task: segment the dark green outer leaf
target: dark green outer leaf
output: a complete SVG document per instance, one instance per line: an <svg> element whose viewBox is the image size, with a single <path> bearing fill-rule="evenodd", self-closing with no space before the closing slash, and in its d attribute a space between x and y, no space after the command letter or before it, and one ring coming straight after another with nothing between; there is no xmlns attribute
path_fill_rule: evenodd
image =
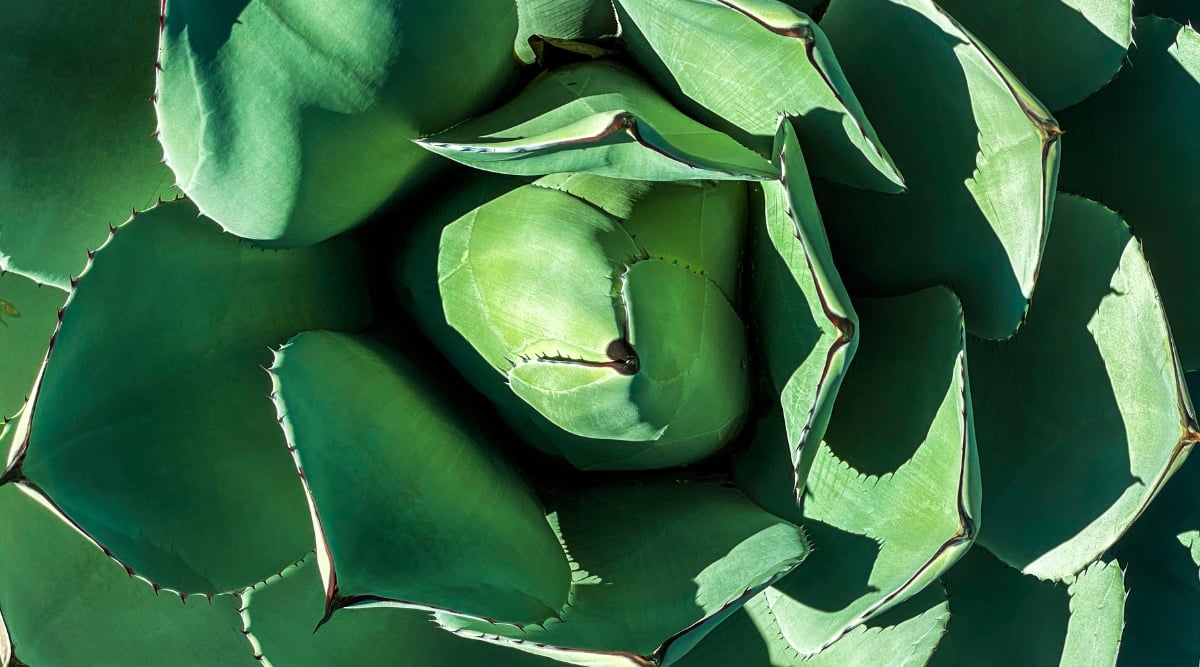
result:
<svg viewBox="0 0 1200 667"><path fill-rule="evenodd" d="M31 402L23 414L2 481L22 480L41 489L76 525L135 571L160 585L182 591L211 593L235 590L261 579L312 548L304 498L267 396L271 385L261 366L270 363L269 345L279 345L298 331L318 327L353 329L363 326L370 316L358 249L347 241L293 251L262 251L223 233L182 200L153 209L121 227L100 250L70 296Z"/></svg>
<svg viewBox="0 0 1200 667"><path fill-rule="evenodd" d="M1139 239L1162 298L1185 371L1200 369L1200 278L1193 267L1200 244L1200 187L1200 124L1195 120L1200 106L1200 37L1195 30L1161 18L1138 18L1135 35L1137 47L1130 50L1130 62L1111 85L1079 105L1061 113L1065 135L1061 190L1087 196L1119 212Z"/></svg>
<svg viewBox="0 0 1200 667"><path fill-rule="evenodd" d="M597 487L574 493L560 503L552 516L575 571L570 604L559 620L517 631L501 625L490 625L440 613L438 622L466 637L496 643L578 665L636 667L673 664L720 622L763 588L793 569L809 552L801 530L762 511L735 490L702 481Z"/></svg>
<svg viewBox="0 0 1200 667"><path fill-rule="evenodd" d="M3 362L0 366L0 422L13 416L24 405L45 357L49 341L58 323L58 310L66 299L66 293L50 285L42 285L15 273L0 273L0 349L3 355Z"/></svg>
<svg viewBox="0 0 1200 667"><path fill-rule="evenodd" d="M190 596L184 601L170 592L159 592L142 580L134 578L85 537L51 511L36 491L15 484L0 488L0 538L5 546L0 551L0 607L5 617L0 623L0 664L7 665L4 631L6 625L17 659L32 666L91 665L98 667L125 667L131 665L194 665L198 667L257 667L242 634L235 596Z"/></svg>
<svg viewBox="0 0 1200 667"><path fill-rule="evenodd" d="M982 44L978 43L931 0L834 0L822 21L847 76L907 180L908 190L901 197L859 191L835 184L817 184L817 195L838 267L851 293L866 296L897 296L936 284L948 286L962 299L969 332L995 340L1009 337L1019 328L1034 288L1057 181L1059 130L1052 117Z"/></svg>
<svg viewBox="0 0 1200 667"><path fill-rule="evenodd" d="M1010 568L982 549L975 548L944 576L951 615L947 633L930 663L931 667L948 667L954 665L978 665L986 667L1014 665L1055 665L1085 667L1111 666L1115 663L1123 629L1125 591L1121 566L1115 561L1093 563L1068 585L1036 579Z"/></svg>
<svg viewBox="0 0 1200 667"><path fill-rule="evenodd" d="M512 49L518 15L512 0L476 0L434 3L393 0L312 0L284 3L261 0L170 0L166 6L156 104L166 158L181 187L204 213L235 234L284 246L312 244L355 227L399 189L410 188L437 162L410 140L444 129L486 108L514 72Z"/></svg>
<svg viewBox="0 0 1200 667"><path fill-rule="evenodd" d="M556 615L566 602L571 577L567 559L531 490L487 440L469 430L469 422L408 363L380 343L364 337L314 331L298 335L277 352L271 375L279 416L309 499L328 614L345 607L379 604L448 610L507 623L534 623Z"/></svg>
<svg viewBox="0 0 1200 667"><path fill-rule="evenodd" d="M1200 625L1200 459L1193 454L1182 465L1147 510L1112 551L1127 566L1126 579L1129 590L1125 631L1118 663L1123 666L1200 664L1200 635L1195 631ZM1197 374L1191 373L1188 377L1193 396L1198 395Z"/></svg>
<svg viewBox="0 0 1200 667"><path fill-rule="evenodd" d="M1183 386L1183 378L1152 275L1128 227L1110 209L1078 197L1060 194L1036 296L1027 323L1013 340L1001 343L971 339L969 348L981 463L986 477L987 524L978 541L1006 563L1038 578L1067 579L1107 551L1143 511L1200 432Z"/></svg>
<svg viewBox="0 0 1200 667"><path fill-rule="evenodd" d="M263 667L328 667L336 665L353 665L357 667L394 667L398 665L429 665L451 667L486 665L490 667L553 667L561 663L519 651L461 638L438 628L427 613L413 610L380 608L356 609L337 614L314 633L313 628L324 612L325 599L315 557L311 556L242 594L244 630Z"/></svg>
<svg viewBox="0 0 1200 667"><path fill-rule="evenodd" d="M174 197L173 174L161 163L162 149L154 140L155 122L152 102L158 3L145 0L122 0L100 3L83 0L65 0L57 3L23 2L6 5L0 20L0 132L5 146L0 152L0 267L66 290L87 262L87 251L104 243L109 227L125 221L132 210L148 209L160 197Z"/></svg>

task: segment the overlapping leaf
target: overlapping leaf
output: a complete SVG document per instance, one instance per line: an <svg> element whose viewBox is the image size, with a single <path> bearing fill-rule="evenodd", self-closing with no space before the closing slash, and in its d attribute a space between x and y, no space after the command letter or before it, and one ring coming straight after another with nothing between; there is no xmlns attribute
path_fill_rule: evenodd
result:
<svg viewBox="0 0 1200 667"><path fill-rule="evenodd" d="M1107 551L1142 512L1195 439L1200 437L1153 279L1138 244L1118 216L1097 203L1060 194L1035 301L1026 325L1012 341L1000 343L972 339L969 347L981 462L986 478L987 525L978 540L1004 562L1038 578L1065 579L1081 571Z"/></svg>
<svg viewBox="0 0 1200 667"><path fill-rule="evenodd" d="M1011 336L1021 323L1034 288L1057 178L1059 129L1051 115L983 45L965 32L931 0L834 0L822 22L847 76L907 180L908 190L901 197L858 191L834 184L818 185L817 193L838 267L852 293L875 296L897 296L936 284L948 285L962 300L970 332L981 337L1002 339Z"/></svg>
<svg viewBox="0 0 1200 667"><path fill-rule="evenodd" d="M152 136L156 126L152 104L157 4L140 0L95 3L84 0L69 0L53 3L20 3L7 6L0 20L0 78L5 93L0 98L0 132L5 142L0 154L0 268L67 290L70 278L82 272L89 251L105 241L109 226L121 224L133 210L147 209L160 197L173 198L173 174L161 164L162 150Z"/></svg>
<svg viewBox="0 0 1200 667"><path fill-rule="evenodd" d="M277 353L272 374L279 415L309 499L328 615L343 607L379 604L448 610L518 625L539 622L557 614L565 603L571 575L566 559L535 497L501 456L461 425L461 417L448 410L448 400L421 379L416 370L382 345L367 338L310 331L295 337ZM355 492L344 492L349 480Z"/></svg>
<svg viewBox="0 0 1200 667"><path fill-rule="evenodd" d="M816 548L803 567L767 591L764 597L789 645L806 656L818 653L863 622L915 594L949 568L970 547L980 509L979 476L965 358L965 335L960 304L950 291L936 287L910 296L884 300L860 300L861 342L841 388L825 438L810 471L801 512L791 495L779 492L783 485L745 484L759 503L804 525ZM760 425L756 438L776 438L781 425L769 419ZM777 475L788 468L781 456L773 464Z"/></svg>
<svg viewBox="0 0 1200 667"><path fill-rule="evenodd" d="M312 547L302 494L267 396L271 384L259 366L270 362L269 345L279 345L300 330L322 326L350 330L364 325L370 313L357 248L347 241L293 251L259 251L225 234L181 200L140 215L112 235L73 290L31 400L22 416L3 479L38 487L80 528L133 570L162 586L190 593L232 591L268 576Z"/></svg>
<svg viewBox="0 0 1200 667"><path fill-rule="evenodd" d="M452 4L373 0L348 3L337 0L280 3L263 0L173 0L166 2L156 106L167 161L182 188L206 214L237 235L287 247L315 243L354 227L399 189L409 188L433 166L431 156L410 143L416 137L448 127L487 107L513 73L511 52L518 19L512 0L479 0Z"/></svg>
<svg viewBox="0 0 1200 667"><path fill-rule="evenodd" d="M795 118L799 138L811 155L820 157L811 165L815 174L849 184L892 192L904 189L904 178L879 140L843 73L823 30L804 15L786 5L768 0L692 0L667 4L651 0L619 0L615 3L622 29L621 36L635 58L676 101L720 129L728 128L738 139L764 151L771 146L780 112Z"/></svg>

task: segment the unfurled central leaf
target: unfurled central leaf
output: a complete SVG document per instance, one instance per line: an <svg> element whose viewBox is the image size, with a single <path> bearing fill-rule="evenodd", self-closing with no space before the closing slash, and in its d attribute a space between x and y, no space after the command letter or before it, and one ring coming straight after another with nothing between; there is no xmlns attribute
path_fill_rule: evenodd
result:
<svg viewBox="0 0 1200 667"><path fill-rule="evenodd" d="M745 189L739 184L689 183L656 185L581 175L551 176L495 199L448 226L442 236L438 273L446 318L509 383L513 391L556 427L545 428L551 448L582 468L650 468L688 463L713 452L737 431L747 406L749 374L743 325L731 302L737 286L737 267L746 215Z"/></svg>

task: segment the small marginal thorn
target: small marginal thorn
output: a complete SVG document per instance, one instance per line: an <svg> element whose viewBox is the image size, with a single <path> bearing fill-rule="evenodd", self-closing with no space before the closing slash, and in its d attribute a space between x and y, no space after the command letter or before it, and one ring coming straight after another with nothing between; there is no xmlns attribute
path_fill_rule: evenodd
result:
<svg viewBox="0 0 1200 667"><path fill-rule="evenodd" d="M163 72L163 69L161 61L156 60L155 65L155 70L159 72Z"/></svg>
<svg viewBox="0 0 1200 667"><path fill-rule="evenodd" d="M87 256L89 261L94 259L96 254L95 250L88 248L87 251Z"/></svg>
<svg viewBox="0 0 1200 667"><path fill-rule="evenodd" d="M108 226L110 236L114 235L117 231L117 227L114 226L110 223Z"/></svg>

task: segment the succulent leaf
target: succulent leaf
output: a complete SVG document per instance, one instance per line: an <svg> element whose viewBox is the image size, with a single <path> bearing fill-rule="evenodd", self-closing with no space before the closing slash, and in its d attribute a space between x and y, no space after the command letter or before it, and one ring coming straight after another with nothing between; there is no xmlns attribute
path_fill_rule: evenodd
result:
<svg viewBox="0 0 1200 667"><path fill-rule="evenodd" d="M1062 114L1064 127L1070 127L1070 138L1064 137L1064 160L1060 189L1089 197L1121 213L1140 241L1158 286L1185 370L1200 370L1200 302L1200 281L1191 266L1200 244L1200 227L1196 223L1200 202L1200 123L1195 122L1200 102L1200 35L1192 28L1154 17L1137 19L1136 48L1130 49L1130 63L1106 89Z"/></svg>
<svg viewBox="0 0 1200 667"><path fill-rule="evenodd" d="M418 136L445 129L487 106L513 74L512 48L518 14L512 0L475 0L453 4L376 0L348 3L337 0L270 2L263 0L167 0L161 40L161 68L157 77L157 110L167 162L178 178L179 185L205 214L239 236L288 247L315 243L357 226L401 187L410 188L434 166L430 156L410 142Z"/></svg>
<svg viewBox="0 0 1200 667"><path fill-rule="evenodd" d="M58 322L57 312L67 297L65 292L53 286L40 284L15 273L0 273L0 348L3 352L3 362L0 366L0 422L12 418L26 401L45 357L49 342Z"/></svg>
<svg viewBox="0 0 1200 667"><path fill-rule="evenodd" d="M1124 623L1125 591L1121 566L1115 561L1099 561L1087 567L1065 587L1024 575L1002 563L983 549L974 549L944 576L950 599L950 620L947 634L929 664L933 667L968 664L999 667L1016 664L1091 667L1115 665Z"/></svg>
<svg viewBox="0 0 1200 667"><path fill-rule="evenodd" d="M489 444L466 429L460 416L449 410L449 401L422 379L411 365L376 341L359 336L316 331L298 335L276 353L272 376L279 415L308 496L316 539L317 557L327 598L326 615L346 607L388 605L447 610L505 623L537 623L557 614L565 603L571 576L568 562L535 497L509 465Z"/></svg>
<svg viewBox="0 0 1200 667"><path fill-rule="evenodd" d="M130 665L172 664L221 667L257 667L243 636L237 610L239 602L235 596L189 596L181 603L179 596L167 591L159 592L142 580L133 577L78 531L54 513L37 491L21 484L0 486L0 540L6 547L0 550L0 635L7 626L13 655L22 662L5 659L4 639L0 639L0 665L94 665L98 667L122 667Z"/></svg>
<svg viewBox="0 0 1200 667"><path fill-rule="evenodd" d="M1095 202L1060 194L1035 301L1027 323L1013 340L1000 343L971 339L969 349L980 455L986 480L987 524L978 541L1009 565L1040 578L1066 579L1082 570L1108 550L1143 511L1194 440L1200 437L1154 282L1140 248L1119 216Z"/></svg>
<svg viewBox="0 0 1200 667"><path fill-rule="evenodd" d="M522 652L462 638L438 628L427 613L410 609L372 608L337 614L313 633L312 627L324 614L325 598L315 556L310 556L275 576L242 593L244 629L263 667L327 667L331 665L350 664L361 667L393 667L398 664L459 665L488 665L494 667L552 667L561 663Z"/></svg>
<svg viewBox="0 0 1200 667"><path fill-rule="evenodd" d="M157 4L141 0L96 3L85 0L70 0L52 3L19 3L7 7L0 22L0 78L5 93L0 97L0 134L5 140L0 156L0 268L64 290L87 263L87 252L104 242L110 226L122 223L133 210L145 210L159 198L173 198L173 174L161 164L162 150L153 138L155 122L152 104Z"/></svg>
<svg viewBox="0 0 1200 667"><path fill-rule="evenodd" d="M519 59L526 64L534 62L536 54L530 45L530 38L537 36L561 39L596 39L616 34L618 26L611 0L517 0L518 28L514 49Z"/></svg>
<svg viewBox="0 0 1200 667"><path fill-rule="evenodd" d="M734 137L753 147L768 151L775 135L780 112L794 118L801 142L812 155L821 157L812 164L814 174L860 187L896 192L904 189L904 179L881 143L845 78L821 27L796 10L775 0L694 0L666 3L651 0L616 0L624 44L674 100L717 128L732 132Z"/></svg>
<svg viewBox="0 0 1200 667"><path fill-rule="evenodd" d="M770 400L781 406L786 436L776 440L766 437L754 438L751 450L741 457L737 469L739 483L746 487L780 484L790 487L797 502L828 422L838 390L858 344L858 319L834 266L812 190L805 161L790 121L782 121L775 156L781 172L780 180L762 183L764 205L752 236L749 277L751 325L759 339L763 371L768 378ZM777 451L787 451L792 462L790 479L779 479L788 471L778 466Z"/></svg>
<svg viewBox="0 0 1200 667"><path fill-rule="evenodd" d="M789 644L774 613L767 605L764 593L757 596L710 634L677 665L681 667L718 667L734 664L759 665L774 667L840 667L844 665L890 665L896 667L916 667L926 664L945 631L949 614L945 591L938 585L931 585L909 600L882 616L856 628L817 655L805 656Z"/></svg>
<svg viewBox="0 0 1200 667"><path fill-rule="evenodd" d="M1200 460L1191 455L1182 465L1152 504L1114 548L1113 553L1127 567L1125 577L1129 591L1126 606L1126 625L1118 664L1131 666L1189 664L1194 661L1200 663L1200 636L1194 630L1200 626L1200 482ZM1189 373L1189 383L1195 393L1197 376Z"/></svg>
<svg viewBox="0 0 1200 667"><path fill-rule="evenodd" d="M563 499L551 515L573 565L573 581L570 603L559 619L517 630L439 613L439 622L462 636L503 645L577 665L636 667L673 664L720 622L763 588L793 569L808 554L808 545L800 529L762 511L735 490L705 482L671 482L639 485L595 487L578 491Z"/></svg>
<svg viewBox="0 0 1200 667"><path fill-rule="evenodd" d="M160 585L189 593L230 592L262 579L312 548L304 498L268 399L270 382L260 365L270 364L269 345L280 344L299 331L316 326L351 329L363 326L370 315L357 248L349 241L293 251L262 251L223 234L184 200L145 212L113 233L72 291L31 400L21 418L3 481L22 481L43 491L74 524L133 570Z"/></svg>
<svg viewBox="0 0 1200 667"><path fill-rule="evenodd" d="M802 568L768 590L765 597L790 645L806 656L822 651L858 625L920 591L956 561L971 546L979 516L979 478L967 380L961 306L950 291L935 288L909 296L883 300L859 300L857 307L862 326L861 342L841 388L826 435L810 470L801 513L792 495L780 493L781 484L745 486L757 501L777 514L803 524L817 547ZM760 427L756 437L776 438L782 426L770 417ZM776 460L774 470L786 470L787 461Z"/></svg>
<svg viewBox="0 0 1200 667"><path fill-rule="evenodd" d="M992 51L1034 95L1053 112L1080 102L1109 82L1121 67L1132 40L1132 0L1042 0L1032 3L1022 0L992 0L986 3L967 0L939 0L940 5Z"/></svg>
<svg viewBox="0 0 1200 667"><path fill-rule="evenodd" d="M447 322L461 333L497 372L492 384L505 377L516 394L537 411L509 416L543 431L551 447L579 468L661 468L700 460L726 443L742 422L749 398L747 359L741 321L729 299L745 221L744 186L701 182L653 184L582 175L550 176L496 198L446 227L439 250L438 282ZM553 248L555 257L531 273L529 248ZM672 233L637 236L641 229L671 224ZM722 393L705 391L712 386L724 387Z"/></svg>
<svg viewBox="0 0 1200 667"><path fill-rule="evenodd" d="M857 295L895 296L940 283L953 289L963 302L968 329L977 336L1000 339L1012 336L1022 321L1035 283L1055 191L1060 131L1051 116L989 51L930 0L834 0L822 22L849 80L855 85L863 105L908 181L903 197L856 191L836 184L817 184L817 196L838 265L849 290Z"/></svg>
<svg viewBox="0 0 1200 667"><path fill-rule="evenodd" d="M600 60L566 66L544 73L505 107L417 143L436 153L472 167L515 175L538 175L566 172L578 172L631 179L662 181L701 179L755 180L775 177L777 172L767 160L727 136L686 117L636 74L615 62Z"/></svg>

